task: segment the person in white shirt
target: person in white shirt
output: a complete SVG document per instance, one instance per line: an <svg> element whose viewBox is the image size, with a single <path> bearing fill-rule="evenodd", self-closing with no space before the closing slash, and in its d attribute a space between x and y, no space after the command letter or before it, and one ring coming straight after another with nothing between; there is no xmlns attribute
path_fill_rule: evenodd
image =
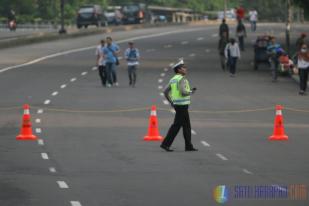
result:
<svg viewBox="0 0 309 206"><path fill-rule="evenodd" d="M240 59L241 55L240 54L240 50L238 44L233 37L232 39L231 37L230 41L231 42L227 44L224 51L225 56L227 60L227 65L230 71L230 75L231 77L235 77L236 70L237 60Z"/></svg>
<svg viewBox="0 0 309 206"><path fill-rule="evenodd" d="M258 13L257 12L254 8L253 11L252 9L249 13L251 25L251 29L254 33L256 30L256 26Z"/></svg>
<svg viewBox="0 0 309 206"><path fill-rule="evenodd" d="M126 60L127 60L128 69L129 83L130 86L135 87L137 76L136 71L138 67L139 63L140 54L138 49L134 47L134 43L132 42L128 42L129 48L127 48L124 55Z"/></svg>
<svg viewBox="0 0 309 206"><path fill-rule="evenodd" d="M96 56L96 64L98 68L100 78L101 78L102 85L105 87L106 85L106 74L105 61L104 56L103 49L105 46L105 40L101 40L99 45L97 46L95 54Z"/></svg>
<svg viewBox="0 0 309 206"><path fill-rule="evenodd" d="M300 82L300 89L299 94L301 95L305 95L306 93L308 79L309 63L309 53L307 45L304 42L301 46L299 51L297 55L297 64L299 76Z"/></svg>

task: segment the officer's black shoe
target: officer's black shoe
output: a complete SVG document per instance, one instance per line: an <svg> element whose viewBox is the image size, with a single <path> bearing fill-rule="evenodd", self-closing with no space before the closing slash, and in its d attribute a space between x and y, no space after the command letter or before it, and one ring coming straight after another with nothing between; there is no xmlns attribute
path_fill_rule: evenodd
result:
<svg viewBox="0 0 309 206"><path fill-rule="evenodd" d="M168 152L173 152L175 150L173 150L168 147L164 145L160 145L161 148Z"/></svg>
<svg viewBox="0 0 309 206"><path fill-rule="evenodd" d="M185 151L197 151L199 150L193 147L191 148L186 148Z"/></svg>

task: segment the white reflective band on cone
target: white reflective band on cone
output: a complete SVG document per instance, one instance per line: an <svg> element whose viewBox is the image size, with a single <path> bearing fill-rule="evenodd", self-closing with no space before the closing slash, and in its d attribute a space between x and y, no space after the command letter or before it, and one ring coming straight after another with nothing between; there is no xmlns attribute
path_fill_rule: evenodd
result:
<svg viewBox="0 0 309 206"><path fill-rule="evenodd" d="M29 115L30 113L29 109L25 109L24 112L25 115Z"/></svg>
<svg viewBox="0 0 309 206"><path fill-rule="evenodd" d="M282 110L277 110L276 113L276 115L282 115Z"/></svg>
<svg viewBox="0 0 309 206"><path fill-rule="evenodd" d="M151 111L151 116L157 116L157 114L155 110Z"/></svg>

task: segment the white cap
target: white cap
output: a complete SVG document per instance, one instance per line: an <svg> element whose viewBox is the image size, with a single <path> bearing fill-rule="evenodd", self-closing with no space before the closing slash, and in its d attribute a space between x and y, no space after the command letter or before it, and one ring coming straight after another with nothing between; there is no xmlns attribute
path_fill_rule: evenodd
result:
<svg viewBox="0 0 309 206"><path fill-rule="evenodd" d="M184 64L184 62L183 58L180 58L178 62L172 66L172 70L173 69L179 66Z"/></svg>

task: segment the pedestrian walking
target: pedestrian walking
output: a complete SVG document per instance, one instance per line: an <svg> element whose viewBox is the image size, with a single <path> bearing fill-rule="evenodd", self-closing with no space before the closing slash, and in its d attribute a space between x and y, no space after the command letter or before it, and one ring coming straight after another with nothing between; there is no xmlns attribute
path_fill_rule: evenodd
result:
<svg viewBox="0 0 309 206"><path fill-rule="evenodd" d="M99 45L97 46L95 54L96 56L96 64L98 68L99 74L101 81L102 84L105 88L106 84L106 73L105 62L104 55L103 51L105 47L105 40L101 40Z"/></svg>
<svg viewBox="0 0 309 206"><path fill-rule="evenodd" d="M136 48L135 47L133 42L128 42L129 48L127 48L124 55L126 60L127 60L128 69L129 83L130 86L135 87L137 76L136 71L138 67L139 63L140 54L138 49Z"/></svg>
<svg viewBox="0 0 309 206"><path fill-rule="evenodd" d="M117 80L117 75L116 66L119 65L118 55L120 51L120 50L119 46L115 43L113 41L111 37L107 37L106 40L107 45L104 47L103 51L104 57L105 55L106 69L107 78L108 84L107 82L107 87L111 87L112 85L119 86L119 84Z"/></svg>
<svg viewBox="0 0 309 206"><path fill-rule="evenodd" d="M304 42L300 47L300 48L297 54L297 65L299 77L300 83L299 82L300 89L299 94L302 95L306 95L306 91L308 82L309 61L309 54L308 47Z"/></svg>
<svg viewBox="0 0 309 206"><path fill-rule="evenodd" d="M167 134L165 138L160 147L164 149L165 151L170 152L174 151L170 147L172 144L180 129L182 128L185 141L185 151L198 151L193 146L191 142L191 126L188 109L190 104L190 95L196 91L196 87L191 90L189 82L185 77L187 73L187 68L184 64L184 60L181 60L177 63L173 67L175 74L173 78L169 82L167 86L164 91L164 95L176 112L175 118L173 123L169 129Z"/></svg>
<svg viewBox="0 0 309 206"><path fill-rule="evenodd" d="M238 38L239 44L239 48L240 46L241 51L244 51L245 47L244 44L244 40L247 35L246 33L246 29L240 18L238 21L238 24L236 28L236 34Z"/></svg>
<svg viewBox="0 0 309 206"><path fill-rule="evenodd" d="M222 22L219 27L219 37L221 38L224 32L226 32L227 39L229 39L229 27L227 23L226 25L226 20L224 19L222 19Z"/></svg>
<svg viewBox="0 0 309 206"><path fill-rule="evenodd" d="M218 48L220 60L222 70L225 71L226 66L226 62L225 53L224 55L225 48L228 43L227 33L225 32L223 32L222 35L219 40L218 44Z"/></svg>
<svg viewBox="0 0 309 206"><path fill-rule="evenodd" d="M276 39L273 35L271 38L270 36L270 42L268 46L267 47L267 51L269 58L270 66L272 74L272 81L275 82L277 81L278 74L279 58L279 54L281 51L282 50L280 44L276 43Z"/></svg>
<svg viewBox="0 0 309 206"><path fill-rule="evenodd" d="M296 51L300 51L301 47L305 42L305 39L307 35L305 34L307 33L301 33L301 36L300 34L299 39L298 37L295 44L296 48Z"/></svg>
<svg viewBox="0 0 309 206"><path fill-rule="evenodd" d="M241 58L240 52L238 44L234 38L231 38L229 43L226 46L224 51L225 57L227 61L227 65L229 69L230 75L231 77L235 77L236 72L237 60Z"/></svg>
<svg viewBox="0 0 309 206"><path fill-rule="evenodd" d="M255 9L251 9L253 10L249 11L249 17L251 25L251 31L255 32L256 30L257 25L258 13Z"/></svg>

